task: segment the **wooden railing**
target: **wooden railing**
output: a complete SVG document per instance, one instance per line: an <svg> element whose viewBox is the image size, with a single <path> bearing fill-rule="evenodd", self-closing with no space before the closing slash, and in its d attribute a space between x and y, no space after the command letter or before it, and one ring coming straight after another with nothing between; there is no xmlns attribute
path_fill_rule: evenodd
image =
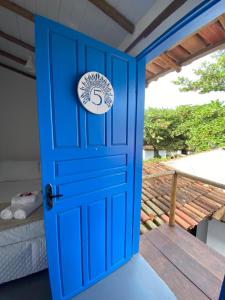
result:
<svg viewBox="0 0 225 300"><path fill-rule="evenodd" d="M165 171L153 174L143 176L143 181L156 178L159 177L168 176L172 176L173 177L172 182L170 200L169 222L170 227L175 225L175 218L176 202L177 184L179 177L180 176L194 180L202 182L206 184L211 185L218 188L225 189L225 184L223 184L200 177L199 176L191 175L187 173L176 170L168 170L170 171Z"/></svg>

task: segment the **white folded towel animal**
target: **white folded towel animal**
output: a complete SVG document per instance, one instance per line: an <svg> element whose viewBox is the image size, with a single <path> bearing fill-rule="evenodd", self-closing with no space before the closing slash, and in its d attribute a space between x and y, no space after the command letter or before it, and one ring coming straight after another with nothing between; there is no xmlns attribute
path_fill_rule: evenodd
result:
<svg viewBox="0 0 225 300"><path fill-rule="evenodd" d="M16 196L11 199L11 205L23 204L34 203L37 199L39 192L37 191L33 191L35 192L26 192L21 194L17 194Z"/></svg>
<svg viewBox="0 0 225 300"><path fill-rule="evenodd" d="M16 210L16 208L12 206L9 206L7 207L1 211L0 215L1 219L5 220L9 220L12 219Z"/></svg>
<svg viewBox="0 0 225 300"><path fill-rule="evenodd" d="M29 215L33 213L33 211L34 211L41 206L42 202L41 192L37 196L36 201L32 203L18 204L14 204L13 206L15 209L13 216L16 219L24 219L28 217Z"/></svg>

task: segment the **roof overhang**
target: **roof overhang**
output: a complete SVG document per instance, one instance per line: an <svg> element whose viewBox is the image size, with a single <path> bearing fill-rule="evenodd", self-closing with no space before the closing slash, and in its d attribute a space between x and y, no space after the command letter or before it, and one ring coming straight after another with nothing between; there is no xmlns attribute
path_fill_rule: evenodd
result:
<svg viewBox="0 0 225 300"><path fill-rule="evenodd" d="M225 48L225 14L222 14L211 22L191 35L182 40L172 47L154 59L146 65L146 82L147 84L167 74L172 71L180 71L182 66L186 65L199 58L216 50Z"/></svg>

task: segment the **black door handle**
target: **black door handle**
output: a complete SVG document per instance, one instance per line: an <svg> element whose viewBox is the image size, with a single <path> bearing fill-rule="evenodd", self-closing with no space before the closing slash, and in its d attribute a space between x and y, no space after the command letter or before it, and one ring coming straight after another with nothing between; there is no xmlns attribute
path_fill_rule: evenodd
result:
<svg viewBox="0 0 225 300"><path fill-rule="evenodd" d="M46 189L47 206L50 209L54 208L53 207L54 202L53 201L54 198L59 198L64 196L62 194L58 194L54 195L52 193L52 186L51 184L47 184Z"/></svg>

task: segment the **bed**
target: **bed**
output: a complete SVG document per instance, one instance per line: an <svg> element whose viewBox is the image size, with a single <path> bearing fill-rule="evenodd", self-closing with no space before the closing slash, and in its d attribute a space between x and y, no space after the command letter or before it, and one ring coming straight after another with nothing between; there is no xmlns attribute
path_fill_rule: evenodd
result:
<svg viewBox="0 0 225 300"><path fill-rule="evenodd" d="M40 207L30 216L26 219L22 220L0 220L0 284L9 281L20 278L47 268L47 262L45 238L43 218L43 208ZM0 161L0 211L10 204L11 197L18 193L29 191L40 190L40 176L39 163L36 161Z"/></svg>

